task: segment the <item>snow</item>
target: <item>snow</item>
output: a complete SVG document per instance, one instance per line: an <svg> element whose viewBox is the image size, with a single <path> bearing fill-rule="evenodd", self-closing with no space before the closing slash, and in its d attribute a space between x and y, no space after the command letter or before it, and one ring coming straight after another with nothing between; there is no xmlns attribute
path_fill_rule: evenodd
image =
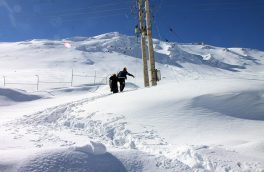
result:
<svg viewBox="0 0 264 172"><path fill-rule="evenodd" d="M0 72L5 78L5 84L0 89L0 171L111 171L251 171L264 172L264 89L263 76L264 52L250 49L216 47L209 45L167 43L154 39L156 66L161 71L162 79L156 87L144 88L140 47L135 38L113 32L89 38L77 37L60 40L35 40L12 43L0 43ZM121 70L125 65L136 78L128 77L124 93L111 94L106 81L108 76ZM36 90L37 75L40 80L39 90ZM74 70L73 85L69 84ZM94 74L98 77L95 83ZM32 85L20 84L27 83Z"/></svg>
<svg viewBox="0 0 264 172"><path fill-rule="evenodd" d="M202 107L209 110L230 116L232 116L238 118L255 120L259 120L263 121L264 119L264 113L263 115L264 107L264 91L262 90L255 90L253 91L248 91L236 93L230 93L226 95L204 95L197 97L193 100L192 105L195 109L196 108Z"/></svg>
<svg viewBox="0 0 264 172"><path fill-rule="evenodd" d="M41 96L28 94L27 92L24 92L20 90L16 90L4 88L0 88L0 106L4 106L11 105L17 102L23 102L36 100L42 98Z"/></svg>

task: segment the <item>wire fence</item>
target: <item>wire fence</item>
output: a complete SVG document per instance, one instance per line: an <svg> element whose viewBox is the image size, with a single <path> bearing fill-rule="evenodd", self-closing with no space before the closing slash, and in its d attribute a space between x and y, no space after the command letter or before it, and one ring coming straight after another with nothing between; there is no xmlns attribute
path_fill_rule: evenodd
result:
<svg viewBox="0 0 264 172"><path fill-rule="evenodd" d="M52 77L41 77L41 75L34 75L35 79L29 81L23 82L17 80L19 79L15 79L15 80L11 77L7 76L3 76L3 86L9 88L26 89L24 88L28 87L37 91L41 89L55 88L60 87L71 87L83 85L107 85L108 83L108 77L110 76L103 76L97 75L96 71L95 70L93 74L86 74L74 73L74 70L71 71L71 76L65 76L65 78L60 78L60 79ZM66 80L64 79L67 78Z"/></svg>

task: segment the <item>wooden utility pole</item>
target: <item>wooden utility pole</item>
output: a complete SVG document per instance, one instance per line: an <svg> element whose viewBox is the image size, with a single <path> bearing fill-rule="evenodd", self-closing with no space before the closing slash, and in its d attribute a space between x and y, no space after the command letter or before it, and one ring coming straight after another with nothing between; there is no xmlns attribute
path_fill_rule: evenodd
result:
<svg viewBox="0 0 264 172"><path fill-rule="evenodd" d="M151 16L150 13L149 0L145 0L145 4L146 18L147 33L148 41L148 51L149 57L151 80L151 84L152 86L156 86L157 85L156 72L155 65L154 52L153 48L152 33L152 29L150 17Z"/></svg>
<svg viewBox="0 0 264 172"><path fill-rule="evenodd" d="M142 7L142 0L138 0L139 17L139 28L141 35L141 46L142 56L143 66L144 82L144 86L147 87L149 86L149 81L148 68L146 52L146 40L145 33L146 31L144 21L144 11Z"/></svg>

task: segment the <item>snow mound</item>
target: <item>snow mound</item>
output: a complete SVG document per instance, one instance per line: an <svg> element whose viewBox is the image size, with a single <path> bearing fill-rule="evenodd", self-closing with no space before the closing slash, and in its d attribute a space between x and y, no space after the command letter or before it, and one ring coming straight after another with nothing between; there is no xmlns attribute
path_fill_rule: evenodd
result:
<svg viewBox="0 0 264 172"><path fill-rule="evenodd" d="M215 95L209 94L200 96L193 99L192 106L196 108L198 107L202 107L210 110L214 112L219 112L219 113L238 118L254 120L259 120L263 121L264 119L264 91L262 90L257 90L253 91L246 91L242 92L234 93L219 95Z"/></svg>
<svg viewBox="0 0 264 172"><path fill-rule="evenodd" d="M153 171L158 172L189 172L193 171L189 166L177 160L173 160L169 159L164 156L159 156L159 157L148 154L138 150L113 150L109 152L105 152L102 154L97 154L91 153L89 149L94 145L89 144L82 147L78 147L82 150L81 151L71 147L69 148L61 148L45 149L45 150L28 153L25 154L25 150L17 150L15 154L19 157L9 159L8 150L1 155L6 158L2 161L0 159L0 172L8 172L12 171L19 172L26 172L31 171L38 172L69 171L92 172L96 171L101 172L107 171L120 172L136 172L140 171L145 172ZM96 143L101 145L101 143Z"/></svg>
<svg viewBox="0 0 264 172"><path fill-rule="evenodd" d="M126 170L122 163L116 157L109 153L108 153L102 149L102 144L96 143L92 143L91 145L87 145L82 147L79 147L74 149L70 148L66 149L61 149L49 151L38 153L36 155L32 156L21 162L16 166L14 167L14 171L21 172L26 172L30 171L39 172L64 171L92 172L97 171L115 171L126 172ZM89 150L91 148L98 149L93 152Z"/></svg>
<svg viewBox="0 0 264 172"><path fill-rule="evenodd" d="M17 102L22 102L31 101L39 99L43 98L41 96L29 94L23 91L19 90L10 89L4 88L0 88L0 106L6 106L14 104Z"/></svg>
<svg viewBox="0 0 264 172"><path fill-rule="evenodd" d="M70 93L79 93L77 92L81 93L94 92L101 87L99 86L101 85L95 85L97 84L91 85L93 84L89 85L88 84L86 85L82 85L73 87L69 87L55 88L48 91L52 94L53 94L57 95L55 94Z"/></svg>

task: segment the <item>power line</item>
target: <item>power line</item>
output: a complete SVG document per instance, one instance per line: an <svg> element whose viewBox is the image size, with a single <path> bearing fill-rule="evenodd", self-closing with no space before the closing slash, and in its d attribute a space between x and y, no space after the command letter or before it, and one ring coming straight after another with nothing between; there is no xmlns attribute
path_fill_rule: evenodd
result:
<svg viewBox="0 0 264 172"><path fill-rule="evenodd" d="M66 17L73 16L86 15L95 14L107 12L120 11L125 10L129 10L129 8L125 7L127 8L123 8L109 9L103 10L91 11L76 13L67 14L61 15L55 15L45 16L48 17Z"/></svg>
<svg viewBox="0 0 264 172"><path fill-rule="evenodd" d="M154 5L154 7L152 11L152 15L153 14L157 15L161 9L162 8L163 0L160 0L158 4L157 2L157 5Z"/></svg>
<svg viewBox="0 0 264 172"><path fill-rule="evenodd" d="M161 9L163 1L164 0L160 0L159 2L160 3L153 7L157 7L153 10L151 10L152 12L152 22L154 26L155 24L155 29L157 33L160 40L163 40L162 36L161 36L158 24L156 21L156 18L158 14Z"/></svg>
<svg viewBox="0 0 264 172"><path fill-rule="evenodd" d="M122 11L129 10L129 8L117 8L113 9L101 10L93 11L81 12L77 13L73 13L65 15L56 15L40 16L42 18L50 18L58 20L60 20L60 22L69 21L79 20L80 18L75 16L86 16L86 18L99 18L107 16L114 16L121 15L125 15L125 13L119 13ZM31 16L27 17L25 18L28 19L32 18L32 16ZM74 19L70 19L69 17L75 17Z"/></svg>
<svg viewBox="0 0 264 172"><path fill-rule="evenodd" d="M182 42L186 42L180 37L182 36L179 36L179 34L175 32L175 30L171 27L170 26L169 31Z"/></svg>
<svg viewBox="0 0 264 172"><path fill-rule="evenodd" d="M254 3L246 3L242 1L241 2L223 1L216 1L218 2L202 3L196 4L192 4L187 6L183 6L180 8L181 9L174 12L180 13L190 11L212 11L225 10L229 10L252 9L263 8L264 2L263 0L261 3L261 1ZM177 6L174 4L166 4L172 6Z"/></svg>
<svg viewBox="0 0 264 172"><path fill-rule="evenodd" d="M105 15L93 16L89 16L85 18L86 19L97 19L107 17L122 16L126 14L123 13L118 13L114 14L109 14ZM63 23L71 22L80 20L84 20L85 19L83 18L76 18L74 19L70 19L62 20Z"/></svg>
<svg viewBox="0 0 264 172"><path fill-rule="evenodd" d="M152 17L153 23L155 26L155 28L160 40L164 40L167 42L170 41L167 38L163 39L163 37L161 36L159 27L157 21L156 23L156 19L158 15L157 15L160 10L161 10L162 6L163 0L160 0L160 3L157 5L160 7L156 8L159 10L156 10ZM181 38L182 37L178 35L172 27L167 27L167 29L166 30L172 33L179 41L183 42L185 41ZM165 26L164 24L161 25Z"/></svg>
<svg viewBox="0 0 264 172"><path fill-rule="evenodd" d="M160 40L164 39L161 37L161 36L158 25L156 22L155 23L153 19L153 23L155 26L155 28Z"/></svg>
<svg viewBox="0 0 264 172"><path fill-rule="evenodd" d="M101 5L97 5L91 6L84 8L80 8L69 10L60 11L55 13L52 13L48 12L48 14L45 10L45 13L39 13L36 15L22 15L20 14L15 17L22 17L29 18L33 16L44 17L63 17L79 15L85 15L89 13L93 13L108 12L119 10L126 10L130 8L126 7L121 7L117 8L118 6L119 5L123 3L123 4L127 4L129 1L124 2L124 1L120 3L109 3ZM99 9L105 7L110 7L112 6L116 8L111 8ZM86 11L84 10L94 9L94 11Z"/></svg>
<svg viewBox="0 0 264 172"><path fill-rule="evenodd" d="M82 8L73 9L60 11L56 13L52 13L55 15L60 14L58 15L62 14L67 13L65 14L72 12L76 12L83 11L91 9L93 9L100 10L97 8L109 7L113 6L117 7L115 6L120 6L120 5L129 3L129 1L123 1L121 2L109 3L101 5L93 5L88 7Z"/></svg>

